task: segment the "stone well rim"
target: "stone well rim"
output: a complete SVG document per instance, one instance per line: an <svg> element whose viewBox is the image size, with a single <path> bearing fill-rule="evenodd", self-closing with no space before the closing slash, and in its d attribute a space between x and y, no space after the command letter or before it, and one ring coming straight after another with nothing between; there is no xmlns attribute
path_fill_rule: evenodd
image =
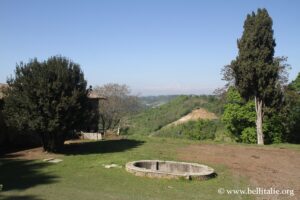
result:
<svg viewBox="0 0 300 200"><path fill-rule="evenodd" d="M135 161L127 162L126 166L126 170L129 172L134 173L140 175L144 172L145 176L149 176L149 174L160 175L162 175L163 178L165 174L166 176L183 177L205 177L213 175L215 173L214 169L206 165L190 162L173 161L165 160L139 160ZM137 163L143 163L141 162L148 163L158 162L161 163L168 163L186 165L190 165L201 168L206 169L202 171L200 172L182 172L178 173L174 172L169 172L156 170L139 167L136 166Z"/></svg>

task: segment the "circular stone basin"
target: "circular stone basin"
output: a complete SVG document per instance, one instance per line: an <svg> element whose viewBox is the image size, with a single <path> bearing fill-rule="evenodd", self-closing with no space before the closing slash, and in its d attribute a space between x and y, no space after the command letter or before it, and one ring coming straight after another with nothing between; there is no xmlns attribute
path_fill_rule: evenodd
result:
<svg viewBox="0 0 300 200"><path fill-rule="evenodd" d="M144 176L158 178L170 178L168 179L175 178L175 179L184 178L189 180L196 179L201 180L205 180L211 177L215 174L213 169L205 165L195 163L179 162L172 161L150 160L142 160L138 161L130 162L126 164L126 170L131 173L135 174L137 176Z"/></svg>

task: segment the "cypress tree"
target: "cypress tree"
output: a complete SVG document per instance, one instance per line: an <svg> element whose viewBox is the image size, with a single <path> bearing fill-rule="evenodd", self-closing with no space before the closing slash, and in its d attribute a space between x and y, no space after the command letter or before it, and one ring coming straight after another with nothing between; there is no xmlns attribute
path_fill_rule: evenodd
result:
<svg viewBox="0 0 300 200"><path fill-rule="evenodd" d="M258 9L256 13L248 14L244 24L244 30L241 38L237 41L238 51L239 49L238 55L235 60L232 61L230 66L232 70L232 73L235 85L242 97L247 100L254 99L255 102L256 118L257 144L264 144L263 127L262 128L265 111L265 107L274 105L274 101L280 95L279 70L279 66L274 57L274 49L276 45L273 35L273 31L272 26L273 22L266 9Z"/></svg>

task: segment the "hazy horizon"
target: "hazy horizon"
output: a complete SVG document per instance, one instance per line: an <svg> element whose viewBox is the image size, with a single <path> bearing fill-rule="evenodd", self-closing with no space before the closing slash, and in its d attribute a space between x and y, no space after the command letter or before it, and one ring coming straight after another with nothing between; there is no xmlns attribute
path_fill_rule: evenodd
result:
<svg viewBox="0 0 300 200"><path fill-rule="evenodd" d="M223 2L217 1L172 1L168 0L138 1L131 0L125 1L115 0L111 1L49 0L40 1L36 0L21 1L15 0L0 0L0 83L5 83L7 78L14 73L16 63L27 62L35 57L42 61L52 56L59 55L65 56L81 66L89 85L95 86L110 83L126 84L131 88L133 93L141 96L183 94L212 94L214 90L224 86L225 82L221 80L221 68L231 62L237 55L237 39L241 37L243 29L243 24L247 14L263 7L267 9L274 22L273 27L276 41L275 56L287 56L292 69L290 72L289 81L293 80L300 71L300 29L297 25L300 14L298 10L300 6L300 1L271 1L265 0L245 1L235 0Z"/></svg>

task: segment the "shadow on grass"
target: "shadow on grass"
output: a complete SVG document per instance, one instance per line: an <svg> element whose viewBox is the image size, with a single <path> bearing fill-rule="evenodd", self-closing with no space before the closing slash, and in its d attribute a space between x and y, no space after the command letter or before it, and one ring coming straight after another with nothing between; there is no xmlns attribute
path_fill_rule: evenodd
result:
<svg viewBox="0 0 300 200"><path fill-rule="evenodd" d="M30 160L23 160L0 158L0 183L2 186L2 190L3 192L11 190L22 190L26 189L42 184L49 184L57 181L58 177L53 175L51 175L41 171L42 168L47 167L51 163L43 163ZM18 197L14 198L18 200ZM29 197L26 199L30 199ZM30 198L33 199L35 198Z"/></svg>
<svg viewBox="0 0 300 200"><path fill-rule="evenodd" d="M37 197L33 195L27 195L17 196L13 195L7 196L1 196L0 194L0 199L3 200L44 200L41 198Z"/></svg>
<svg viewBox="0 0 300 200"><path fill-rule="evenodd" d="M128 139L120 139L118 140L107 140L91 142L76 143L70 144L65 145L63 151L59 153L61 153L67 155L85 155L89 154L106 153L122 152L127 150L130 149L135 148L143 144L145 142L144 141Z"/></svg>

